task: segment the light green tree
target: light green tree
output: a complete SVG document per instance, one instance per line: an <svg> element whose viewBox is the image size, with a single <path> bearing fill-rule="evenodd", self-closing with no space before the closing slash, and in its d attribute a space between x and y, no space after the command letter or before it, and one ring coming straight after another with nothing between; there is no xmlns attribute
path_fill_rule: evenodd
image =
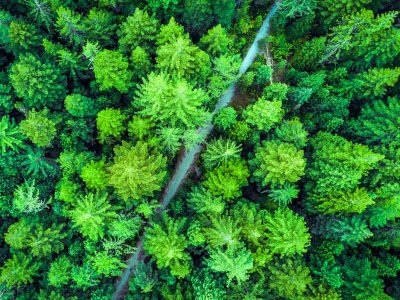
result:
<svg viewBox="0 0 400 300"><path fill-rule="evenodd" d="M268 240L267 244L272 253L281 255L282 256L292 256L296 254L301 254L305 253L307 248L310 244L310 239L311 235L308 233L308 229L304 220L301 216L294 214L289 208L280 208L271 215L267 216L265 226L267 230L266 236Z"/></svg>
<svg viewBox="0 0 400 300"><path fill-rule="evenodd" d="M277 123L281 121L284 115L284 111L282 108L282 101L267 101L261 98L257 102L246 107L246 108L243 112L243 116L248 124L252 125L258 130L267 132Z"/></svg>
<svg viewBox="0 0 400 300"><path fill-rule="evenodd" d="M108 184L108 175L105 163L105 161L103 160L97 162L92 160L83 167L81 171L80 175L82 179L89 188L102 190L106 188Z"/></svg>
<svg viewBox="0 0 400 300"><path fill-rule="evenodd" d="M190 268L191 256L185 251L189 244L183 232L186 221L185 219L173 219L164 214L162 220L162 224L153 223L151 227L146 232L144 246L145 251L154 257L159 268L164 268L169 267L172 275L183 278L190 274Z"/></svg>
<svg viewBox="0 0 400 300"><path fill-rule="evenodd" d="M101 51L94 57L93 68L97 83L99 83L101 92L113 88L117 89L120 93L126 93L131 85L130 81L132 77L132 73L128 68L128 59L120 53L116 51L106 49Z"/></svg>
<svg viewBox="0 0 400 300"><path fill-rule="evenodd" d="M69 259L65 256L60 256L51 263L50 268L47 275L50 285L54 286L55 287L62 287L63 285L67 285L70 279L71 279L71 275L72 265Z"/></svg>
<svg viewBox="0 0 400 300"><path fill-rule="evenodd" d="M116 207L111 205L109 202L107 193L97 194L90 193L79 197L74 204L73 208L68 213L75 227L77 227L83 236L95 241L96 241L100 238L104 237L106 227L111 221L117 217L117 213L115 211Z"/></svg>
<svg viewBox="0 0 400 300"><path fill-rule="evenodd" d="M126 129L124 125L124 121L128 118L118 109L108 108L101 111L97 114L96 123L97 128L99 133L98 138L101 143L105 143L108 139L113 138L119 139L123 133Z"/></svg>
<svg viewBox="0 0 400 300"><path fill-rule="evenodd" d="M261 146L257 147L255 151L255 158L249 162L251 168L254 170L253 175L256 180L263 185L272 184L283 184L286 182L297 182L305 173L305 169L306 161L304 157L304 150L297 150L295 146L288 143L284 143L273 140L263 142Z"/></svg>
<svg viewBox="0 0 400 300"><path fill-rule="evenodd" d="M21 131L19 127L15 125L15 123L7 116L3 116L0 121L0 144L3 155L8 149L11 149L15 151L19 151L19 149L24 147L23 141L25 138L21 133Z"/></svg>
<svg viewBox="0 0 400 300"><path fill-rule="evenodd" d="M36 145L40 147L46 147L50 146L57 132L55 122L48 118L48 109L38 112L33 109L33 110L29 112L27 118L20 122L20 126L21 132L25 135Z"/></svg>
<svg viewBox="0 0 400 300"><path fill-rule="evenodd" d="M144 198L142 197L153 196L154 192L161 190L162 183L166 175L165 167L166 165L166 158L157 152L150 149L150 148L145 142L139 142L134 146L128 143L124 142L120 146L116 146L114 149L115 154L114 158L114 162L109 168L110 177L109 184L115 188L119 196L126 201L130 199L137 200Z"/></svg>
<svg viewBox="0 0 400 300"><path fill-rule="evenodd" d="M1 270L0 278L0 282L5 283L7 287L17 286L18 287L23 284L27 284L33 282L33 278L38 275L38 271L40 267L39 263L34 261L31 257L26 256L21 253L17 253L12 256L12 258L8 259L5 263Z"/></svg>
<svg viewBox="0 0 400 300"><path fill-rule="evenodd" d="M203 36L200 40L200 46L208 53L213 56L217 56L228 53L229 48L233 42L231 38L228 35L225 29L219 24L208 31L206 35Z"/></svg>

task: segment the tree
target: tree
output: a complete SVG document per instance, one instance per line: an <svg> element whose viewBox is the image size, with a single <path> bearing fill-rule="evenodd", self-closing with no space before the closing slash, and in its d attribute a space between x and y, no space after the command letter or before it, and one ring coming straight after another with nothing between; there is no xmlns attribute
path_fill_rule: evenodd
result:
<svg viewBox="0 0 400 300"><path fill-rule="evenodd" d="M11 46L16 52L21 48L26 50L38 46L39 42L39 37L36 28L31 24L19 20L17 21L12 21L9 26L9 35Z"/></svg>
<svg viewBox="0 0 400 300"><path fill-rule="evenodd" d="M112 276L118 276L120 272L120 269L125 267L127 266L123 263L116 257L107 253L107 251L101 251L100 253L96 253L96 255L91 257L92 266L97 273L103 275L107 277Z"/></svg>
<svg viewBox="0 0 400 300"><path fill-rule="evenodd" d="M212 3L213 5L213 12L215 16L218 23L227 28L229 28L232 22L232 20L235 14L236 1L232 0L217 0Z"/></svg>
<svg viewBox="0 0 400 300"><path fill-rule="evenodd" d="M156 42L158 46L169 44L178 39L176 38L182 37L189 40L189 36L185 31L184 27L179 24L176 22L174 17L171 17L168 23L169 24L161 25L160 31L157 35L156 38Z"/></svg>
<svg viewBox="0 0 400 300"><path fill-rule="evenodd" d="M210 1L204 0L184 0L184 7L183 12L184 10L183 20L186 25L191 33L196 34L200 36L207 31L212 23L213 19L212 12L212 5Z"/></svg>
<svg viewBox="0 0 400 300"><path fill-rule="evenodd" d="M22 159L21 165L24 169L25 174L30 175L34 177L41 176L45 177L50 177L56 175L57 169L54 163L51 159L46 158L42 149L38 148L29 147L26 149L26 153L21 155Z"/></svg>
<svg viewBox="0 0 400 300"><path fill-rule="evenodd" d="M204 182L204 186L215 196L221 196L225 199L232 199L242 196L241 188L248 185L247 179L250 174L246 162L240 159L235 159L227 162L227 163L207 172L206 174L206 178Z"/></svg>
<svg viewBox="0 0 400 300"><path fill-rule="evenodd" d="M226 291L224 286L222 280L218 278L207 268L203 268L199 270L196 270L190 279L193 287L195 299L202 300L209 300L226 299Z"/></svg>
<svg viewBox="0 0 400 300"><path fill-rule="evenodd" d="M132 52L131 55L131 59L133 67L133 73L136 77L140 79L146 76L150 71L152 67L152 63L149 55L147 51L138 45Z"/></svg>
<svg viewBox="0 0 400 300"><path fill-rule="evenodd" d="M398 99L389 97L387 101L377 100L370 104L365 105L362 109L361 114L355 123L353 127L357 135L363 139L371 146L383 144L388 146L389 145L399 146L398 142L400 139L400 121L397 116L400 111L400 103Z"/></svg>
<svg viewBox="0 0 400 300"><path fill-rule="evenodd" d="M16 126L12 119L11 122L9 116L3 116L0 121L0 142L2 153L3 155L8 149L8 148L13 150L15 151L19 151L19 149L24 147L23 141L25 138L21 133L20 128Z"/></svg>
<svg viewBox="0 0 400 300"><path fill-rule="evenodd" d="M283 0L281 4L280 5L280 9L283 13L284 11L285 16L291 18L300 17L311 13L316 7L316 0Z"/></svg>
<svg viewBox="0 0 400 300"><path fill-rule="evenodd" d="M186 221L185 219L173 219L165 214L162 217L162 224L153 223L151 227L146 232L144 245L144 249L155 258L158 268L164 268L169 267L172 275L183 278L190 274L190 266L191 258L189 254L185 251L188 246L188 242L182 231L183 231Z"/></svg>
<svg viewBox="0 0 400 300"><path fill-rule="evenodd" d="M361 79L363 82L363 86L364 90L363 95L368 97L370 96L377 97L381 97L385 95L388 87L393 87L397 82L400 75L400 68L391 69L387 68L381 69L373 68L375 69L369 69L368 72L361 74Z"/></svg>
<svg viewBox="0 0 400 300"><path fill-rule="evenodd" d="M166 164L166 158L161 155L157 151L151 150L147 144L143 142L139 142L133 145L122 141L122 145L114 147L115 154L114 159L114 163L109 167L110 177L109 184L113 186L120 197L126 201L130 199L138 200L148 196L153 196L154 192L161 190L161 186L166 174L165 168Z"/></svg>
<svg viewBox="0 0 400 300"><path fill-rule="evenodd" d="M172 75L175 78L183 78L190 79L194 81L203 82L209 73L211 65L208 54L199 49L197 46L193 45L189 38L183 37L178 37L177 39L161 46L157 50L157 67L162 71Z"/></svg>
<svg viewBox="0 0 400 300"><path fill-rule="evenodd" d="M194 88L185 79L172 80L164 73L158 74L150 73L138 90L136 94L136 98L132 101L133 106L140 108L139 114L159 124L166 127L170 126L184 129L191 128L195 128L204 124L210 118L210 113L204 110L202 106L207 100L207 94L201 89Z"/></svg>
<svg viewBox="0 0 400 300"><path fill-rule="evenodd" d="M358 300L365 299L377 299L388 300L392 298L385 294L384 289L384 281L380 278L377 270L371 267L371 262L367 259L358 259L353 256L346 259L343 269L344 279L344 297L350 298L350 297Z"/></svg>
<svg viewBox="0 0 400 300"><path fill-rule="evenodd" d="M266 132L270 130L275 124L281 121L284 115L284 111L282 108L282 103L279 101L267 101L261 98L257 102L246 107L246 108L243 112L243 116L248 124L254 126L257 130Z"/></svg>
<svg viewBox="0 0 400 300"><path fill-rule="evenodd" d="M108 183L108 174L106 169L105 162L102 160L98 162L96 162L92 160L88 163L82 168L80 176L87 186L88 187L94 189L103 190L107 187Z"/></svg>
<svg viewBox="0 0 400 300"><path fill-rule="evenodd" d="M271 190L269 194L269 197L280 206L286 206L291 203L294 198L297 198L299 191L295 184L291 183L285 183L282 185L273 185L271 186Z"/></svg>
<svg viewBox="0 0 400 300"><path fill-rule="evenodd" d="M275 261L275 263L269 265L268 269L271 274L269 278L269 284L270 288L276 292L278 296L288 299L299 299L303 294L306 290L308 285L310 285L312 281L309 268L305 265L303 261L297 257L293 259L287 259L283 261Z"/></svg>
<svg viewBox="0 0 400 300"><path fill-rule="evenodd" d="M241 245L229 247L225 250L220 249L212 250L210 254L210 258L206 261L211 270L218 272L222 272L227 274L228 280L228 286L234 280L240 285L249 279L249 273L253 268L253 259L250 251L249 251Z"/></svg>
<svg viewBox="0 0 400 300"><path fill-rule="evenodd" d="M29 112L27 118L20 122L20 128L23 134L27 136L36 146L41 147L46 147L50 146L57 132L55 122L48 118L48 110L46 109L37 113L34 109Z"/></svg>
<svg viewBox="0 0 400 300"><path fill-rule="evenodd" d="M73 209L68 212L69 216L70 216L75 227L77 227L83 236L95 241L104 237L106 227L111 221L117 217L117 213L115 211L117 207L113 207L109 202L107 193L97 194L90 193L79 197L74 204Z"/></svg>
<svg viewBox="0 0 400 300"><path fill-rule="evenodd" d="M113 40L113 36L117 26L115 25L116 18L114 14L106 10L103 10L96 7L93 7L89 12L85 19L83 20L87 33L89 40L98 42L102 45L108 46L114 44Z"/></svg>
<svg viewBox="0 0 400 300"><path fill-rule="evenodd" d="M232 247L238 243L241 231L241 227L239 225L239 221L234 219L229 216L225 215L220 217L210 217L210 223L211 221L210 227L204 229L204 234L208 243L213 249L217 249L224 246L228 247Z"/></svg>
<svg viewBox="0 0 400 300"><path fill-rule="evenodd" d="M266 236L268 240L266 245L271 249L272 253L279 254L282 256L292 256L296 254L301 254L306 252L306 248L310 245L310 234L308 233L308 229L303 218L295 214L289 208L280 208L271 215L266 217L266 221L265 226L267 230Z"/></svg>
<svg viewBox="0 0 400 300"><path fill-rule="evenodd" d="M30 54L25 55L21 55L18 61L11 66L9 75L11 84L13 86L17 96L23 99L27 108L40 108L44 106L49 106L56 105L57 101L65 97L66 89L65 90L66 82L65 77L63 76L58 68L49 62L42 62L34 56Z"/></svg>
<svg viewBox="0 0 400 300"><path fill-rule="evenodd" d="M45 257L53 253L57 253L64 249L64 245L61 240L67 235L61 232L63 225L58 225L53 224L52 226L46 229L43 228L42 225L37 225L34 229L28 240L28 245L31 249L31 252L34 257Z"/></svg>
<svg viewBox="0 0 400 300"><path fill-rule="evenodd" d="M117 89L120 93L126 93L130 87L130 82L132 75L131 71L128 70L128 60L120 52L105 49L99 52L94 58L93 67L97 83L99 83L101 92L113 88Z"/></svg>
<svg viewBox="0 0 400 300"><path fill-rule="evenodd" d="M128 118L118 109L108 108L101 111L97 114L96 123L97 128L99 133L98 138L101 143L105 143L110 137L113 138L119 139L123 133L126 129L124 125L124 121Z"/></svg>
<svg viewBox="0 0 400 300"><path fill-rule="evenodd" d="M32 214L36 214L41 211L45 208L47 203L41 198L39 189L35 186L35 181L28 182L30 181L25 181L22 185L18 186L14 193L13 206L15 209L21 213Z"/></svg>
<svg viewBox="0 0 400 300"><path fill-rule="evenodd" d="M202 157L203 159L203 163L206 168L211 169L222 164L226 165L229 160L236 159L240 158L241 146L230 140L216 139L218 140L214 140L207 144L207 148Z"/></svg>
<svg viewBox="0 0 400 300"><path fill-rule="evenodd" d="M71 279L71 275L72 265L69 259L65 256L60 256L51 263L50 268L48 274L47 274L50 285L51 285L58 288L63 286L64 285L68 284L69 280Z"/></svg>
<svg viewBox="0 0 400 300"><path fill-rule="evenodd" d="M98 107L96 104L95 100L84 96L79 94L71 94L66 97L64 102L66 110L73 116L76 117L86 117L95 116L98 112Z"/></svg>
<svg viewBox="0 0 400 300"><path fill-rule="evenodd" d="M57 18L56 25L62 37L66 38L70 43L77 44L82 44L86 33L86 29L83 23L82 18L80 14L68 8L62 7L64 6L59 6L57 10Z"/></svg>
<svg viewBox="0 0 400 300"><path fill-rule="evenodd" d="M225 29L219 23L218 25L209 30L206 35L202 36L200 40L200 46L208 53L213 56L217 56L225 54L228 52L229 48L233 42L231 38L228 35Z"/></svg>
<svg viewBox="0 0 400 300"><path fill-rule="evenodd" d="M33 282L33 277L37 276L40 265L38 262L34 262L31 257L26 256L21 253L17 253L7 260L4 265L1 269L0 282L5 283L7 287L17 286L18 288L21 284L25 284Z"/></svg>
<svg viewBox="0 0 400 300"><path fill-rule="evenodd" d="M282 141L294 144L298 149L304 148L307 144L308 137L308 132L303 128L303 124L300 122L298 118L295 118L290 120L284 120L280 126L276 128L275 133L278 138Z"/></svg>
<svg viewBox="0 0 400 300"><path fill-rule="evenodd" d="M225 107L227 108L222 108L218 113L214 119L213 123L219 128L225 130L230 128L236 123L237 119L237 113L233 107Z"/></svg>
<svg viewBox="0 0 400 300"><path fill-rule="evenodd" d="M11 248L16 249L23 249L28 247L28 240L31 235L32 226L29 221L29 219L27 219L21 218L18 222L14 223L8 227L7 231L4 236L5 241Z"/></svg>
<svg viewBox="0 0 400 300"><path fill-rule="evenodd" d="M265 141L255 149L255 158L250 161L250 167L254 170L253 175L256 180L264 186L268 184L283 184L286 182L297 182L304 174L306 162L303 150L297 150L292 144L284 143L272 140L273 141Z"/></svg>
<svg viewBox="0 0 400 300"><path fill-rule="evenodd" d="M323 213L329 214L332 213L360 213L364 211L368 206L375 203L370 196L367 191L363 188L359 189L357 187L355 191L340 192L340 191L332 195L326 197L318 197L316 200L318 204L316 208Z"/></svg>
<svg viewBox="0 0 400 300"><path fill-rule="evenodd" d="M197 188L199 187L194 187L188 196L189 198L187 199L189 207L197 213L201 213L214 214L218 215L222 213L224 209L225 205L224 201L223 201L222 197L216 197L209 191L203 187Z"/></svg>
<svg viewBox="0 0 400 300"><path fill-rule="evenodd" d="M147 50L151 50L155 39L156 34L158 31L159 22L155 19L149 16L147 12L137 8L136 9L133 15L128 17L125 22L121 24L118 34L119 39L118 41L120 49L124 53L129 53L135 49L138 46L142 47Z"/></svg>

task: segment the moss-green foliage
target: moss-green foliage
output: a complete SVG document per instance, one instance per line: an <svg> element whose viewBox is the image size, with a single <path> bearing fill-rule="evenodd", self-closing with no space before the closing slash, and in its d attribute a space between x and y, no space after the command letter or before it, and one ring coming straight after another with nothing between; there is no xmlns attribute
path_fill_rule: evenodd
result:
<svg viewBox="0 0 400 300"><path fill-rule="evenodd" d="M66 83L65 78L57 67L51 63L42 61L30 54L22 56L14 63L10 69L10 80L17 96L22 98L27 108L41 108L45 106L51 106L56 105L57 101L64 98L66 91L65 87Z"/></svg>
<svg viewBox="0 0 400 300"><path fill-rule="evenodd" d="M6 153L7 147L18 152L19 148L23 147L23 141L25 137L21 134L21 130L17 127L13 121L10 121L9 117L5 116L4 115L1 119L0 124L0 142L2 153Z"/></svg>
<svg viewBox="0 0 400 300"><path fill-rule="evenodd" d="M96 55L94 59L93 66L96 79L100 86L100 90L108 90L112 88L116 89L122 93L126 93L130 86L130 82L132 75L131 71L128 68L128 59L120 53L116 51L107 50L103 50Z"/></svg>
<svg viewBox="0 0 400 300"><path fill-rule="evenodd" d="M110 178L109 182L116 190L120 197L126 200L132 199L137 200L143 199L143 197L153 196L155 192L161 190L161 184L162 184L166 174L165 170L166 162L166 158L152 149L144 142L139 142L135 145L124 142L121 145L114 148L115 155L113 164L109 168Z"/></svg>
<svg viewBox="0 0 400 300"><path fill-rule="evenodd" d="M38 112L32 109L25 120L21 121L20 126L21 132L25 135L36 145L40 147L46 147L50 146L53 140L56 135L56 126L55 122L48 118L48 110L45 110Z"/></svg>
<svg viewBox="0 0 400 300"><path fill-rule="evenodd" d="M163 215L162 224L153 224L146 232L146 237L144 245L144 249L150 254L154 256L158 267L163 268L169 267L172 274L180 278L186 277L190 271L190 267L191 257L187 254L186 250L188 243L183 232L186 221L185 219L176 220L170 219L167 215Z"/></svg>
<svg viewBox="0 0 400 300"><path fill-rule="evenodd" d="M66 109L72 116L77 117L82 117L95 116L97 113L98 108L96 106L95 100L84 96L79 94L72 94L70 95L69 95L65 98L64 103Z"/></svg>
<svg viewBox="0 0 400 300"><path fill-rule="evenodd" d="M246 122L253 126L258 130L267 132L277 123L281 121L284 115L284 111L282 108L282 103L279 101L267 101L261 98L255 104L249 105L246 109L243 114Z"/></svg>
<svg viewBox="0 0 400 300"><path fill-rule="evenodd" d="M307 247L310 245L310 236L305 222L303 218L295 214L289 209L283 208L285 209L279 209L272 215L266 217L266 225L267 231L266 236L268 239L268 247L271 249L272 253L279 254L282 256L292 256L296 254L301 254L305 252Z"/></svg>
<svg viewBox="0 0 400 300"><path fill-rule="evenodd" d="M106 142L110 138L119 138L125 130L124 122L127 117L118 109L108 108L101 111L97 114L96 122L97 128L99 132L99 136L98 137L100 142Z"/></svg>
<svg viewBox="0 0 400 300"><path fill-rule="evenodd" d="M74 226L78 228L82 235L88 237L92 240L96 241L100 238L104 237L105 228L109 222L117 217L115 209L109 202L107 193L97 194L90 193L86 195L78 197L74 202L73 209L68 212L68 214L72 220Z"/></svg>
<svg viewBox="0 0 400 300"><path fill-rule="evenodd" d="M250 161L250 165L254 171L253 170L253 175L256 180L263 185L272 184L282 184L286 182L297 182L304 173L305 166L306 162L304 158L304 152L301 150L297 150L292 144L275 141L266 141L256 148L254 159Z"/></svg>

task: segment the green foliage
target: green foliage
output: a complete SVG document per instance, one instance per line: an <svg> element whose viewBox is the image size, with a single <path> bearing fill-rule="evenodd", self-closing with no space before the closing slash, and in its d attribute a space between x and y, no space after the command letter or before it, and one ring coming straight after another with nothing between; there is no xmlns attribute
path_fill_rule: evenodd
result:
<svg viewBox="0 0 400 300"><path fill-rule="evenodd" d="M310 245L310 234L308 233L308 229L303 218L295 214L290 209L282 208L277 210L270 216L266 216L266 225L267 231L266 236L268 239L268 247L271 249L272 253L279 254L282 256L292 256L296 254L301 254L306 252L306 248Z"/></svg>
<svg viewBox="0 0 400 300"><path fill-rule="evenodd" d="M68 212L68 214L71 218L74 225L80 231L83 236L95 241L104 237L105 229L109 222L118 217L115 211L116 207L113 207L109 202L107 193L97 194L89 193L76 199L74 205L73 209Z"/></svg>
<svg viewBox="0 0 400 300"><path fill-rule="evenodd" d="M20 47L24 49L29 49L34 47L39 44L39 39L36 28L31 24L20 21L12 21L9 26L9 36L10 42L12 46L18 49Z"/></svg>
<svg viewBox="0 0 400 300"><path fill-rule="evenodd" d="M130 87L130 82L132 75L131 71L128 68L128 62L127 58L120 53L116 51L108 50L102 50L95 56L93 64L93 68L95 75L97 83L99 83L101 92L109 89L114 88L122 93L126 93Z"/></svg>
<svg viewBox="0 0 400 300"><path fill-rule="evenodd" d="M271 190L269 194L269 196L273 201L277 203L281 206L286 206L291 203L293 199L297 197L299 193L299 189L292 183L285 183L282 185L275 185L271 186Z"/></svg>
<svg viewBox="0 0 400 300"><path fill-rule="evenodd" d="M109 167L110 177L109 184L113 186L120 197L126 201L130 199L137 200L142 199L147 196L153 196L154 192L161 190L161 186L166 175L165 168L167 159L157 152L150 149L147 143L139 142L134 146L128 143L124 142L120 146L116 146L114 149L115 154L114 159L114 163Z"/></svg>
<svg viewBox="0 0 400 300"><path fill-rule="evenodd" d="M36 214L42 210L46 207L46 202L41 198L40 193L35 184L35 180L30 182L26 181L25 183L21 185L16 189L14 193L13 206L16 210L22 213L31 214Z"/></svg>
<svg viewBox="0 0 400 300"><path fill-rule="evenodd" d="M50 112L46 109L37 113L35 110L30 111L26 119L20 122L20 126L21 132L29 138L36 146L41 147L46 147L50 146L55 136L57 131L55 122L48 118L48 112Z"/></svg>
<svg viewBox="0 0 400 300"><path fill-rule="evenodd" d="M209 56L192 43L187 37L178 37L177 39L161 46L157 50L157 67L163 72L170 74L175 78L182 78L182 77L196 81L203 81L209 73L211 65Z"/></svg>
<svg viewBox="0 0 400 300"><path fill-rule="evenodd" d="M95 100L92 99L79 94L71 94L66 97L64 102L66 110L73 116L76 117L85 117L94 116L98 113L98 108L96 106Z"/></svg>
<svg viewBox="0 0 400 300"><path fill-rule="evenodd" d="M211 217L210 220L211 223L209 228L204 228L204 233L207 241L212 248L219 248L225 246L232 247L238 243L241 229L238 225L238 221L234 220L230 217L225 215L221 217Z"/></svg>
<svg viewBox="0 0 400 300"><path fill-rule="evenodd" d="M82 179L89 188L102 190L106 188L108 184L108 174L106 170L105 162L103 160L98 162L92 161L91 161L84 166L81 171L80 175Z"/></svg>
<svg viewBox="0 0 400 300"><path fill-rule="evenodd" d="M318 204L316 209L326 214L335 213L360 213L364 211L368 206L375 203L365 189L361 188L362 189L357 189L353 191L341 192L340 191L335 194L324 197L319 197L317 200Z"/></svg>
<svg viewBox="0 0 400 300"><path fill-rule="evenodd" d="M116 28L115 19L115 15L108 11L94 7L90 10L88 14L84 20L85 27L87 34L90 38L90 40L99 42L103 45L113 45L113 40L112 38L114 34Z"/></svg>
<svg viewBox="0 0 400 300"><path fill-rule="evenodd" d="M287 121L283 121L282 123L275 131L276 136L282 141L294 144L298 148L303 148L306 146L308 138L308 132L303 128L303 124L299 121L300 120L296 118Z"/></svg>
<svg viewBox="0 0 400 300"><path fill-rule="evenodd" d="M56 174L56 168L50 159L46 158L42 149L36 148L28 147L25 154L21 155L23 158L21 165L23 166L25 174L35 177L40 175L44 177L49 177Z"/></svg>
<svg viewBox="0 0 400 300"><path fill-rule="evenodd" d="M367 259L358 259L354 257L351 257L347 259L343 268L344 279L344 297L352 298L357 299L381 299L386 300L393 299L384 293L384 287L383 280L379 278L377 270L371 267L371 262Z"/></svg>
<svg viewBox="0 0 400 300"><path fill-rule="evenodd" d="M221 280L217 279L210 271L209 269L205 268L197 271L191 278L191 283L193 287L195 299L202 300L217 300L226 299L226 292L224 287L222 284Z"/></svg>
<svg viewBox="0 0 400 300"><path fill-rule="evenodd" d="M81 15L70 9L62 6L59 6L57 10L57 18L56 25L59 32L63 38L67 39L70 43L81 44L84 39L85 29L82 19Z"/></svg>
<svg viewBox="0 0 400 300"><path fill-rule="evenodd" d="M61 74L59 69L49 62L42 62L34 56L30 54L22 56L13 64L10 69L10 81L15 90L16 95L24 100L24 104L29 108L40 108L44 106L56 105L57 101L64 98L66 93L65 88L66 82L65 77Z"/></svg>
<svg viewBox="0 0 400 300"><path fill-rule="evenodd" d="M246 122L253 126L258 130L267 132L277 123L281 121L284 115L284 111L282 108L282 103L279 101L267 101L261 98L254 104L250 105L245 109L243 113L243 118L244 116Z"/></svg>
<svg viewBox="0 0 400 300"><path fill-rule="evenodd" d="M373 68L375 69L369 69L368 72L362 74L361 77L364 82L363 83L364 92L363 93L364 96L371 96L380 97L385 95L387 91L387 87L393 87L396 83L400 75L400 68L392 69L387 68L381 69Z"/></svg>
<svg viewBox="0 0 400 300"><path fill-rule="evenodd" d="M18 288L21 284L25 284L33 282L33 277L37 275L40 264L32 260L32 258L28 257L21 253L17 253L19 254L14 254L11 258L6 261L4 265L1 269L0 282L5 283L7 287L17 286Z"/></svg>
<svg viewBox="0 0 400 300"><path fill-rule="evenodd" d="M132 277L129 282L129 286L131 291L135 291L138 290L143 293L149 293L154 290L156 283L157 285L157 279L156 275L157 275L149 265L142 262L141 261L136 269L135 276Z"/></svg>
<svg viewBox="0 0 400 300"><path fill-rule="evenodd" d="M398 112L400 112L400 104L398 98L388 98L387 105L384 101L378 100L369 105L364 106L359 117L354 125L355 130L357 135L365 139L368 144L373 145L377 145L381 144L388 145L397 145L400 136L399 125Z"/></svg>
<svg viewBox="0 0 400 300"><path fill-rule="evenodd" d="M318 67L320 59L325 53L326 42L327 38L325 37L318 37L310 40L303 44L301 48L296 50L294 54L292 62L296 68L308 71L313 71Z"/></svg>
<svg viewBox="0 0 400 300"><path fill-rule="evenodd" d="M237 113L235 109L231 107L225 107L227 108L222 108L218 113L214 119L213 123L219 128L220 128L224 130L231 128L233 124L234 125L237 120Z"/></svg>
<svg viewBox="0 0 400 300"><path fill-rule="evenodd" d="M229 160L225 165L224 163L213 170L206 173L206 178L204 182L204 186L215 196L221 196L225 199L233 199L242 195L241 188L248 185L247 179L250 174L246 162L240 159Z"/></svg>
<svg viewBox="0 0 400 300"><path fill-rule="evenodd" d="M118 41L120 49L125 53L130 53L138 46L148 49L151 46L155 39L155 36L158 30L158 23L157 19L150 17L148 13L138 8L137 7L133 15L128 17L121 25L118 31L118 35L119 39Z"/></svg>
<svg viewBox="0 0 400 300"><path fill-rule="evenodd" d="M284 13L286 17L293 18L309 14L315 9L316 5L316 0L283 0L281 4L280 5L280 10Z"/></svg>
<svg viewBox="0 0 400 300"><path fill-rule="evenodd" d="M22 219L17 222L9 226L7 231L5 234L4 238L5 242L15 249L23 249L27 247L27 241L31 234L31 227L27 220L23 219Z"/></svg>
<svg viewBox="0 0 400 300"><path fill-rule="evenodd" d="M229 140L217 139L219 140L214 140L207 144L207 148L202 157L204 162L204 166L209 169L211 169L222 164L226 165L229 160L240 158L241 146L232 141L228 139Z"/></svg>
<svg viewBox="0 0 400 300"><path fill-rule="evenodd" d="M305 166L306 162L304 158L304 152L301 150L297 150L296 147L291 144L279 142L274 140L272 141L264 141L261 146L257 147L255 151L255 158L249 162L253 170L254 170L253 175L256 180L263 185L272 184L283 184L286 182L297 182L304 173Z"/></svg>
<svg viewBox="0 0 400 300"><path fill-rule="evenodd" d="M123 133L126 129L124 125L124 121L128 118L118 109L108 108L101 111L97 114L96 123L97 128L99 132L99 141L104 143L110 138L114 138L119 139Z"/></svg>
<svg viewBox="0 0 400 300"><path fill-rule="evenodd" d="M294 299L298 298L303 295L306 290L308 285L310 285L312 280L310 274L309 268L305 265L303 261L297 257L293 259L287 259L283 261L275 261L273 264L269 265L268 269L271 274L269 278L269 284L270 288L274 290L278 295L287 299Z"/></svg>
<svg viewBox="0 0 400 300"><path fill-rule="evenodd" d="M225 205L224 201L223 201L222 197L215 197L211 192L206 189L202 187L201 188L195 187L189 195L188 202L189 206L197 213L202 213L213 214L218 215L223 212Z"/></svg>
<svg viewBox="0 0 400 300"><path fill-rule="evenodd" d="M227 53L232 43L232 41L228 35L225 29L220 24L207 31L207 34L202 37L200 41L200 45L204 48L206 52L213 56L217 56L222 55Z"/></svg>
<svg viewBox="0 0 400 300"><path fill-rule="evenodd" d="M188 246L188 242L185 236L182 232L184 228L186 221L185 219L173 219L164 213L161 226L160 224L153 223L151 227L147 229L144 245L144 249L155 258L158 268L164 268L169 267L172 275L182 278L186 277L190 272L190 266L191 258L189 254L185 251Z"/></svg>
<svg viewBox="0 0 400 300"><path fill-rule="evenodd" d="M132 51L131 55L131 59L133 67L133 73L136 77L141 78L148 74L150 72L152 65L149 55L146 51L146 50L139 46L138 46Z"/></svg>
<svg viewBox="0 0 400 300"><path fill-rule="evenodd" d="M69 259L65 256L60 256L55 260L51 263L48 275L49 284L55 287L60 287L67 284L71 278L71 273L72 265Z"/></svg>
<svg viewBox="0 0 400 300"><path fill-rule="evenodd" d="M47 256L53 253L57 253L64 249L64 245L61 240L65 237L65 234L61 232L63 225L57 226L53 224L50 228L45 229L40 225L35 228L32 234L29 238L28 242L28 246L31 248L31 252L34 257L39 256L37 257L42 257Z"/></svg>
<svg viewBox="0 0 400 300"><path fill-rule="evenodd" d="M140 87L137 93L137 97L133 100L133 105L140 108L140 115L148 117L153 121L163 126L179 127L184 129L189 128L194 128L203 124L208 120L210 114L201 107L207 100L207 94L201 89L194 88L185 79L175 80L171 80L166 74L162 73L158 75L152 72Z"/></svg>
<svg viewBox="0 0 400 300"><path fill-rule="evenodd" d="M92 266L97 273L103 275L107 277L110 276L116 276L120 273L120 268L123 268L127 266L123 263L116 257L109 254L105 251L101 252L96 254L95 256L91 257Z"/></svg>
<svg viewBox="0 0 400 300"><path fill-rule="evenodd" d="M23 142L23 141L25 137L21 134L20 128L18 128L12 120L11 122L9 116L4 116L1 118L0 125L0 143L2 151L2 154L6 153L7 150L10 149L17 151L21 148L24 147Z"/></svg>
<svg viewBox="0 0 400 300"><path fill-rule="evenodd" d="M227 274L228 280L227 284L230 285L234 279L239 285L249 279L249 273L253 268L253 260L251 254L247 249L240 245L229 247L224 251L220 249L212 250L210 254L210 257L207 263L211 270L218 272L222 272Z"/></svg>

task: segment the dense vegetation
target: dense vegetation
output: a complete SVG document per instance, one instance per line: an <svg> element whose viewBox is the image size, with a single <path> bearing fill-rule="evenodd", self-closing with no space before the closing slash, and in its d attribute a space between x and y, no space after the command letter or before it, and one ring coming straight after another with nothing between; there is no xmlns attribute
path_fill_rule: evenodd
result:
<svg viewBox="0 0 400 300"><path fill-rule="evenodd" d="M271 34L259 43L260 53L245 75L237 76L242 59L273 2L266 0L7 0L0 3L0 299L11 300L111 299L117 281L143 233L144 253L129 283L125 299L196 299L200 300L247 299L375 300L400 299L400 166L400 14L400 2L387 0L282 0L271 24ZM210 121L215 125L187 179L165 213L158 213L160 197L183 151L203 142L204 137L197 129ZM232 82L237 84L233 103L213 116L214 105Z"/></svg>

